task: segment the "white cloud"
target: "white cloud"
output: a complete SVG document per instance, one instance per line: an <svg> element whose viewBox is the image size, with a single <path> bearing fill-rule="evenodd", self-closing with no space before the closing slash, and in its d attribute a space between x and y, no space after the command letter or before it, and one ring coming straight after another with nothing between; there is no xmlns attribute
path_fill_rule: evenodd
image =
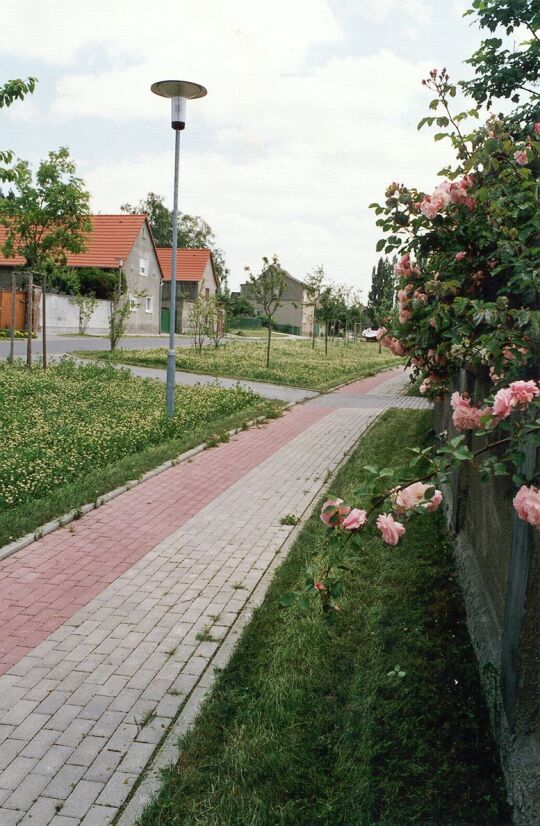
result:
<svg viewBox="0 0 540 826"><path fill-rule="evenodd" d="M428 133L417 133L410 121L411 110L417 109L423 95L418 81L428 67L408 63L388 52L366 58L332 60L305 76L281 81L258 90L262 106L255 119L249 117L252 107L232 102L232 112L220 104L206 115L209 120L221 125L225 136L243 146L261 146L261 152L223 153L219 147L199 153L189 140L182 158L180 208L206 216L228 256L234 286L243 278L243 265L258 266L261 255L277 252L291 273L301 276L318 263L324 263L331 277L361 287L367 296L371 268L376 258L374 247L378 236L373 213L366 208L370 202L382 199L386 184L395 179L430 188L435 184L435 171L447 160L444 146L433 144ZM103 211L115 210L123 200L136 201L150 189L169 195L171 184L171 154L142 155L121 164L104 164L85 173L93 192L101 193L94 206ZM227 114L238 125L227 124Z"/></svg>
<svg viewBox="0 0 540 826"><path fill-rule="evenodd" d="M261 256L277 252L288 269L298 277L322 262L332 278L368 289L378 233L368 203L382 199L385 187L392 179L432 188L436 171L448 160L446 143L434 145L428 133L416 133L415 122L422 116L427 99L419 82L433 63L425 44L406 59L371 42L363 51L351 47L351 21L367 35L385 20L397 33L410 26L414 35L428 28L432 9L427 0L379 0L370 4L354 0L273 0L273 4L240 0L160 0L152 5L140 0L90 0L76 8L71 0L7 2L0 39L1 53L40 59L60 68L50 107L48 128L79 127L84 136L79 145L88 148L80 169L92 192L94 210L114 213L124 201L136 202L150 190L166 195L170 205L172 153L149 149L163 146L168 114L166 103L148 92L151 81L178 76L206 84L209 97L189 104L181 172L181 209L205 216L227 254L235 286L242 278L245 263L257 269ZM124 135L111 144L109 134L119 135L118 124L125 125ZM103 160L95 161L100 146Z"/></svg>

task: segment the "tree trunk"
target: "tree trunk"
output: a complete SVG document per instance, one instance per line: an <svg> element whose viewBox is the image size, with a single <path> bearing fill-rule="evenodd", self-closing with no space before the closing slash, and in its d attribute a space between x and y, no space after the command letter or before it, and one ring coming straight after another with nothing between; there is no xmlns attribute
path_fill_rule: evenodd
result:
<svg viewBox="0 0 540 826"><path fill-rule="evenodd" d="M328 326L329 322L327 320L325 323L325 332L324 336L325 340L325 355L329 354L328 353Z"/></svg>
<svg viewBox="0 0 540 826"><path fill-rule="evenodd" d="M10 352L9 360L12 365L14 361L15 341L16 308L16 276L15 272L12 272L12 297L11 320Z"/></svg>
<svg viewBox="0 0 540 826"><path fill-rule="evenodd" d="M266 360L266 367L269 368L270 364L270 357L271 339L271 335L272 325L269 321L268 328L267 353Z"/></svg>
<svg viewBox="0 0 540 826"><path fill-rule="evenodd" d="M30 270L28 277L27 313L27 357L26 364L29 369L32 365L32 343L33 321L33 275Z"/></svg>
<svg viewBox="0 0 540 826"><path fill-rule="evenodd" d="M313 305L314 313L312 331L312 341L311 343L312 349L315 349L316 331L316 304Z"/></svg>

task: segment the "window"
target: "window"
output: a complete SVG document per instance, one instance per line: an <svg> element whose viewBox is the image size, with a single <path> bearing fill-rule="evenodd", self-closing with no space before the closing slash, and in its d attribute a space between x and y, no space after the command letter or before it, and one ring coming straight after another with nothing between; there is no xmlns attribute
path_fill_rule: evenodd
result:
<svg viewBox="0 0 540 826"><path fill-rule="evenodd" d="M145 312L147 313L151 313L153 312L152 299L151 297L146 297L145 300Z"/></svg>
<svg viewBox="0 0 540 826"><path fill-rule="evenodd" d="M210 295L210 291L208 287L206 287L205 290L205 299L208 303Z"/></svg>
<svg viewBox="0 0 540 826"><path fill-rule="evenodd" d="M143 258L139 258L139 274L144 276L148 275L148 263L147 259Z"/></svg>
<svg viewBox="0 0 540 826"><path fill-rule="evenodd" d="M130 311L132 312L136 310L138 306L138 302L136 297L135 297L131 295L129 297L130 307Z"/></svg>
<svg viewBox="0 0 540 826"><path fill-rule="evenodd" d="M147 225L143 224L142 231L142 239L146 239L147 237L146 226Z"/></svg>

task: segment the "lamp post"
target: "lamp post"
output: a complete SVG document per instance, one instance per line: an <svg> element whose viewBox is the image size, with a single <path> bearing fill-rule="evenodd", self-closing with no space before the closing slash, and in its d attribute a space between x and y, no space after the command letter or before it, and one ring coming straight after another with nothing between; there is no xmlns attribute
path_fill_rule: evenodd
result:
<svg viewBox="0 0 540 826"><path fill-rule="evenodd" d="M201 84L176 80L167 80L153 83L150 90L159 96L171 99L171 125L175 132L174 194L173 201L173 222L170 299L169 346L167 357L166 403L167 414L170 418L174 413L175 397L175 363L176 291L177 250L178 230L178 189L180 146L180 132L185 128L186 118L186 101L202 97L207 94L207 90Z"/></svg>

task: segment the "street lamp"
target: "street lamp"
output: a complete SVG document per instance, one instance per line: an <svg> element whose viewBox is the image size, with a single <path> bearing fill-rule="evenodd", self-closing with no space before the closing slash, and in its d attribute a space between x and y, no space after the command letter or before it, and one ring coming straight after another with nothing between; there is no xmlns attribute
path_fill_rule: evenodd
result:
<svg viewBox="0 0 540 826"><path fill-rule="evenodd" d="M185 128L186 120L186 101L202 97L207 94L207 90L201 84L176 80L167 80L153 83L150 90L159 96L171 99L171 124L175 132L174 194L173 203L173 227L172 246L169 331L169 348L167 358L167 383L166 398L167 414L170 418L174 414L175 396L175 363L176 291L177 248L178 228L178 188L180 145L180 132Z"/></svg>

